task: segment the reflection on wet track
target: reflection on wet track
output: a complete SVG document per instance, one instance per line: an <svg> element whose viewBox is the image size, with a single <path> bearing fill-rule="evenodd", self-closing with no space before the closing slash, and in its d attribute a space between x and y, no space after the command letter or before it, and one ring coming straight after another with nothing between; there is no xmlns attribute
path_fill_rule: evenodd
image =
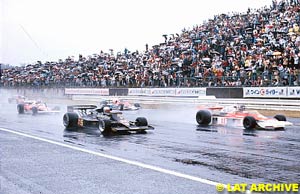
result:
<svg viewBox="0 0 300 194"><path fill-rule="evenodd" d="M66 109L66 105L60 105L62 112L59 114L47 115L18 115L16 109L16 105L2 102L0 114L0 126L6 128L30 134L87 148L93 150L150 164L196 176L202 177L211 180L223 182L253 182L294 182L300 179L300 140L299 119L293 118L288 118L289 121L296 123L296 126L292 126L283 131L246 131L240 128L208 127L197 126L195 121L196 105L162 104L153 108L143 108L137 111L132 111L124 112L125 119L132 120L139 116L147 117L149 123L156 128L145 134L119 135L107 137L103 137L99 130L93 129L70 131L64 129L62 122L62 116Z"/></svg>

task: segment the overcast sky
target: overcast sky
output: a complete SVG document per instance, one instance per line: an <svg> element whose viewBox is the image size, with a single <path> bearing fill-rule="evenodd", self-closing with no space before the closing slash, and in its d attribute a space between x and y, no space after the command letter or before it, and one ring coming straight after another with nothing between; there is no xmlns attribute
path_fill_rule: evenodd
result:
<svg viewBox="0 0 300 194"><path fill-rule="evenodd" d="M148 43L149 47L164 41L163 34L180 33L183 28L191 28L195 25L200 24L218 14L232 12L246 12L247 8L259 8L265 5L269 6L272 0L210 0L206 1L196 0L182 0L180 1L172 0L74 0L0 0L0 63L7 63L15 65L22 63L31 63L41 60L42 62L49 61L56 61L61 58L64 59L69 56L74 56L77 58L79 53L85 56L100 52L102 50L106 52L111 48L116 51L123 51L125 47L132 51L137 49L141 51L145 51L145 44Z"/></svg>

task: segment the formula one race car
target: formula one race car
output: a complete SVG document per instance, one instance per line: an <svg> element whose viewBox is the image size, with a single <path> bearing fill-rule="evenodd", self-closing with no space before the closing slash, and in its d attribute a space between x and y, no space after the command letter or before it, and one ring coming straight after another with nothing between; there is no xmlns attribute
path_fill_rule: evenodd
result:
<svg viewBox="0 0 300 194"><path fill-rule="evenodd" d="M136 110L140 109L140 105L141 104L137 103L132 104L127 101L125 101L118 99L113 99L111 100L105 100L100 103L100 105L103 105L108 106L113 110L122 110L120 111L127 110Z"/></svg>
<svg viewBox="0 0 300 194"><path fill-rule="evenodd" d="M267 129L278 130L282 129L293 124L287 121L285 115L277 115L273 118L269 118L261 114L257 111L253 110L249 111L245 110L245 105L240 106L227 106L223 107L217 106L219 108L210 107L204 108L198 111L196 115L196 120L199 125L213 125L228 126L243 127L248 130L253 129Z"/></svg>
<svg viewBox="0 0 300 194"><path fill-rule="evenodd" d="M31 100L27 100L17 105L17 110L19 114L30 113L33 115L44 113L58 113L60 112L60 108L59 107L49 108L46 103L39 101Z"/></svg>
<svg viewBox="0 0 300 194"><path fill-rule="evenodd" d="M103 133L101 134L107 135L119 132L132 132L134 131L138 133L144 133L150 129L154 129L152 126L148 125L147 119L143 117L137 117L135 121L128 121L123 117L122 112L118 111L111 111L110 107L104 106L98 108L97 106L93 105L74 105L67 107L68 112L64 114L63 119L63 123L66 129L79 128L90 127L97 128Z"/></svg>

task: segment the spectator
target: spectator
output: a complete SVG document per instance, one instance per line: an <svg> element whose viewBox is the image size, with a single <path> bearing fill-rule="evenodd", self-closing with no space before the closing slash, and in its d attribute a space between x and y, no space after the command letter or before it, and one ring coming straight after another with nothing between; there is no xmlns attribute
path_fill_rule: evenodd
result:
<svg viewBox="0 0 300 194"><path fill-rule="evenodd" d="M123 53L119 52L115 55L111 48L109 53L102 52L95 54L85 57L80 54L77 61L73 56L57 62L39 62L21 67L2 68L1 85L8 87L28 86L39 87L59 86L90 87L196 87L233 86L260 86L299 85L300 80L299 65L300 31L299 27L300 21L300 6L298 0L274 0L269 8L266 6L257 10L248 9L247 14L239 13L217 15L201 25L194 26L191 30L183 29L180 34L163 35L164 42L149 48L147 43L145 52L132 52L126 48Z"/></svg>

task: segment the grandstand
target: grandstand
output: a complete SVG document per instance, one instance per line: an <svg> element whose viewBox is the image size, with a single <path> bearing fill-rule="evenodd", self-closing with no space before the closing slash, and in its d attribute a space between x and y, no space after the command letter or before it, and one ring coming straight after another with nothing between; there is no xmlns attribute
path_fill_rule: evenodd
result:
<svg viewBox="0 0 300 194"><path fill-rule="evenodd" d="M273 3L270 7L266 7L256 10L248 10L246 14L223 14L217 15L201 25L194 26L191 30L184 29L179 33L168 35L163 35L165 41L148 49L144 52L124 50L124 52L113 53L113 51L106 53L102 51L97 54L86 56L79 55L78 60L72 57L54 62L39 62L20 67L2 66L1 86L6 87L67 87L189 87L266 86L298 86L300 82L299 50L300 46L300 5L298 0L283 0Z"/></svg>

